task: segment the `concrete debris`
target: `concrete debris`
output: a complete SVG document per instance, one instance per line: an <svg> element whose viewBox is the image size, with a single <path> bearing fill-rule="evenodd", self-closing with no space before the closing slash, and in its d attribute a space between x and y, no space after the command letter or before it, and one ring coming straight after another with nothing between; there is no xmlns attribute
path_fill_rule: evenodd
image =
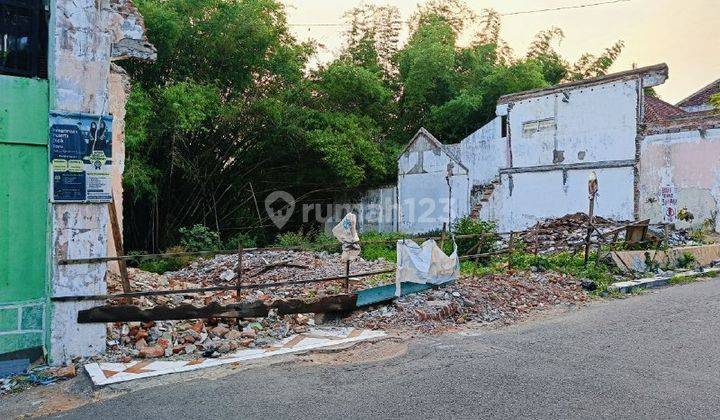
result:
<svg viewBox="0 0 720 420"><path fill-rule="evenodd" d="M107 325L107 360L121 360L128 357L154 357L187 358L201 354L213 357L243 348L264 347L293 334L306 331L315 320L303 314L280 316L271 313L270 317L237 323L233 318L203 321L172 321L117 323ZM345 265L338 254L286 251L288 250L248 252L243 255L243 284L255 284L302 280L345 274ZM129 268L129 277L133 290L184 289L236 284L237 255L219 255L209 259L199 259L181 270L160 275ZM343 281L335 281L304 285L289 285L241 292L241 302L270 301L277 299L299 298L308 299L338 294L343 291ZM152 308L159 305L176 306L183 304L201 306L216 302L222 304L235 303L237 292L230 290L208 293L143 297L134 299L132 303L143 308ZM368 261L358 259L351 266L353 273L375 271L393 268L386 260ZM110 293L123 292L119 277L110 276L108 286ZM372 279L351 282L351 289L368 287L361 283Z"/></svg>
<svg viewBox="0 0 720 420"><path fill-rule="evenodd" d="M392 305L380 306L373 310L357 311L341 322L368 328L378 328L386 330L403 329L425 332L441 332L469 322L484 324L489 323L510 323L518 321L539 310L556 306L581 304L589 298L583 290L581 282L568 275L551 272L512 272L507 274L497 274L474 279L464 275L457 281L447 286L397 298Z"/></svg>
<svg viewBox="0 0 720 420"><path fill-rule="evenodd" d="M77 368L75 364L68 364L70 365L59 367L51 367L47 365L38 365L30 367L27 371L20 374L4 378L0 378L0 395L3 395L23 391L30 388L41 385L48 385L75 377L77 374Z"/></svg>
<svg viewBox="0 0 720 420"><path fill-rule="evenodd" d="M261 284L288 281L293 281L345 275L345 264L338 253L312 252L279 250L268 251L248 252L243 255L243 284ZM184 289L217 286L231 286L236 284L237 255L219 255L209 259L199 259L183 269L159 275L131 268L128 269L130 281L133 291L171 289ZM319 283L312 285L290 285L252 290L244 290L241 294L241 302L270 301L277 299L300 298L316 298L341 293L344 282L340 281ZM190 304L201 306L214 302L224 304L236 302L236 292L232 290L211 293L142 297L135 299L133 303L143 308L150 308L159 305L177 306L181 304ZM359 259L352 262L351 273L357 273L393 269L394 265L384 260L368 261ZM108 281L109 293L122 293L122 287L119 277L111 276ZM351 289L365 286L355 281L351 281ZM120 303L115 300L109 303Z"/></svg>
<svg viewBox="0 0 720 420"><path fill-rule="evenodd" d="M271 313L270 317L254 320L242 320L238 322L235 318L202 320L114 323L108 324L107 331L108 340L105 360L122 362L137 357L150 359L163 357L173 359L189 359L202 354L205 357L216 357L244 348L266 347L307 328L315 323L311 317L304 315L288 315L281 317Z"/></svg>
<svg viewBox="0 0 720 420"><path fill-rule="evenodd" d="M538 253L547 254L570 251L582 245L587 234L588 218L586 213L576 213L557 218L544 220L539 222L534 226L530 228L521 235L521 239L527 244L528 250L534 250L537 243ZM602 233L625 225L630 222L620 221L616 221L596 216L594 224Z"/></svg>
<svg viewBox="0 0 720 420"><path fill-rule="evenodd" d="M534 251L537 244L538 254L549 254L576 250L584 243L587 232L588 220L587 213L576 213L557 218L552 218L541 221L521 234L521 238L527 246L527 251ZM673 246L696 245L688 231L671 229L668 233L668 245ZM631 223L630 221L621 221L595 216L594 224L598 231L606 233ZM663 239L665 235L664 228L656 226L649 226L649 235L658 238ZM618 240L623 240L625 235L624 229L618 236ZM597 241L597 232L594 232L592 241ZM607 237L607 241L612 241L613 237Z"/></svg>

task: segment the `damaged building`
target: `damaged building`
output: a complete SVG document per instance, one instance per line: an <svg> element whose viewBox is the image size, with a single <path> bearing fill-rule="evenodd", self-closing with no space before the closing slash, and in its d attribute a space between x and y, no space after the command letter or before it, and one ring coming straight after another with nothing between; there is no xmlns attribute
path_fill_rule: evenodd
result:
<svg viewBox="0 0 720 420"><path fill-rule="evenodd" d="M412 138L398 159L398 181L392 197L379 203L366 197L378 195L375 190L349 207L359 214L359 227L379 225L364 219L368 205L382 208L369 213L393 214L395 218L380 225L384 231L393 227L405 233L422 233L441 228L465 216L495 221L501 231L523 230L546 218L588 211L587 184L591 174L597 177L600 189L594 206L597 215L618 220L650 219L654 222L674 223L679 228L711 227L718 230L717 212L720 199L720 119L708 99L719 90L720 82L712 83L674 106L655 97L650 89L664 83L668 77L668 65L660 64L550 87L506 95L499 99L496 109L497 117L457 144L445 145L423 128Z"/></svg>
<svg viewBox="0 0 720 420"><path fill-rule="evenodd" d="M121 203L121 183L124 160L123 140L125 103L129 86L127 75L115 62L126 59L155 60L156 50L147 42L142 18L130 0L29 0L24 2L0 0L0 129L0 359L47 357L53 363L62 363L73 357L94 355L105 348L105 326L81 326L76 323L77 310L94 303L50 303L50 296L105 292L107 264L86 264L69 267L57 263L64 258L105 257L112 246L108 206L115 205L118 214L122 214Z"/></svg>

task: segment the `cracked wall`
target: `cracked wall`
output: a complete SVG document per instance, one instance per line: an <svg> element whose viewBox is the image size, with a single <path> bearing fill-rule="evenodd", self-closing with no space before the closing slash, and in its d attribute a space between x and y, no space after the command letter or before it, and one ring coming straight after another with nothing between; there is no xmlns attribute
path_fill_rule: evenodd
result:
<svg viewBox="0 0 720 420"><path fill-rule="evenodd" d="M720 128L704 130L696 129L671 133L663 133L646 136L641 142L640 191L641 218L650 218L652 222L662 222L675 223L678 228L698 228L706 225L718 231L720 227L717 216L720 200ZM694 217L691 221L677 219L677 213L685 207ZM662 199L671 194L675 206L664 204ZM674 210L668 212L669 207Z"/></svg>
<svg viewBox="0 0 720 420"><path fill-rule="evenodd" d="M467 169L456 160L451 157L445 149L425 131L421 131L410 145L398 159L398 230L405 233L423 233L442 228L443 223L452 224L458 219L469 214L470 196L470 181Z"/></svg>
<svg viewBox="0 0 720 420"><path fill-rule="evenodd" d="M145 39L142 18L130 0L55 0L53 30L50 35L51 55L53 87L51 109L66 113L75 112L99 115L116 114L113 130L120 124L118 132L114 134L113 152L118 151L121 155L118 162L124 162L121 136L124 132L123 118L126 95L119 95L120 91L125 92L122 72L116 69L111 77L112 61L126 58L155 59L155 50ZM104 257L108 255L108 208L106 204L52 204L52 216L51 294L55 296L102 294L106 292L106 264L57 265L59 259ZM50 358L53 363L63 363L76 356L91 356L105 351L105 324L76 324L77 311L102 304L96 301L80 302L57 302L53 304ZM113 187L116 192L122 172L122 165L112 169L115 176Z"/></svg>

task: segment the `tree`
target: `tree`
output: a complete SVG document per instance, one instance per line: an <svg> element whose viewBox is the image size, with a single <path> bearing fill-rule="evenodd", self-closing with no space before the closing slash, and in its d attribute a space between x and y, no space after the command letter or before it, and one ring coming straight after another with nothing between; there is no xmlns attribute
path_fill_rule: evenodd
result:
<svg viewBox="0 0 720 420"><path fill-rule="evenodd" d="M551 28L538 34L524 57L516 57L501 36L501 15L485 9L478 18L461 0L432 0L418 7L409 20L409 40L402 46L398 42L402 19L396 7L366 5L350 10L345 16L348 25L344 46L337 58L312 70L308 64L316 43L295 41L288 28L283 5L277 0L135 0L145 19L149 40L158 47L158 61L152 65L133 63L126 66L134 82L127 106L125 192L126 241L129 248L158 249L177 243L179 228L202 225L221 232L223 239L242 231L244 237L267 237L276 232L262 212L264 198L277 189L292 193L299 203L331 201L338 193L347 194L392 181L396 175L396 155L416 130L424 125L444 143L456 143L494 118L497 99L502 95L574 79L604 74L620 53L623 43L617 43L598 56L587 54L571 66L553 47L564 38L561 29ZM480 23L469 46L460 46L457 39L476 22ZM294 218L286 228L298 230L300 220Z"/></svg>

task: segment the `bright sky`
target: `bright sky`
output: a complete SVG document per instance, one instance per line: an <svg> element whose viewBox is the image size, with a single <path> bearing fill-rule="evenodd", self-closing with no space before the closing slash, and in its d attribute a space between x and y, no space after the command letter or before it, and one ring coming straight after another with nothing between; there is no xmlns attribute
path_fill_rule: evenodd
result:
<svg viewBox="0 0 720 420"><path fill-rule="evenodd" d="M585 52L598 53L619 39L625 41L625 49L611 70L620 71L632 68L633 63L643 66L666 62L671 70L668 82L656 89L664 100L675 103L710 82L720 78L720 0L629 0L629 1L592 7L503 17L502 36L515 51L516 55L524 54L534 35L543 29L558 25L567 36L558 49L561 54L572 61ZM362 0L285 0L289 23L341 23L344 12L362 3ZM467 4L478 13L485 8L492 8L503 13L596 3L604 0L467 0ZM329 60L341 48L343 27L309 27L293 26L292 30L301 41L312 37L326 47L319 56L319 60ZM399 8L403 19L407 19L421 0L366 0L363 2L381 5L393 4Z"/></svg>

